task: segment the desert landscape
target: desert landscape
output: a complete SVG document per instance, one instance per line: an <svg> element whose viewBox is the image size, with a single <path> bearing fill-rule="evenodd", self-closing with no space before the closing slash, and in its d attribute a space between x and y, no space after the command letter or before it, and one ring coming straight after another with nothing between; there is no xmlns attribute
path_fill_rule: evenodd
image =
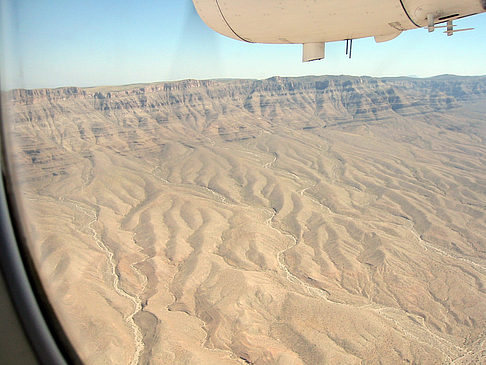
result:
<svg viewBox="0 0 486 365"><path fill-rule="evenodd" d="M31 253L58 316L85 364L485 364L486 358L486 77L443 76L425 79L318 76L256 80L191 80L111 87L12 90L9 97L13 112L11 160L15 166Z"/></svg>

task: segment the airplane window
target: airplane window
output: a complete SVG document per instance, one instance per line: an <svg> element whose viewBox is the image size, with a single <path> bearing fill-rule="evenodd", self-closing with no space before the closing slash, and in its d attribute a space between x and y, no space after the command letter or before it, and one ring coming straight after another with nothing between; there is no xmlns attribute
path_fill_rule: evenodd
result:
<svg viewBox="0 0 486 365"><path fill-rule="evenodd" d="M387 1L378 6L353 0L338 2L233 0L168 2L7 0L0 3L2 126L8 206L2 212L13 216L21 255L48 326L67 363L104 364L353 364L365 363L477 364L486 362L486 47L485 1Z"/></svg>

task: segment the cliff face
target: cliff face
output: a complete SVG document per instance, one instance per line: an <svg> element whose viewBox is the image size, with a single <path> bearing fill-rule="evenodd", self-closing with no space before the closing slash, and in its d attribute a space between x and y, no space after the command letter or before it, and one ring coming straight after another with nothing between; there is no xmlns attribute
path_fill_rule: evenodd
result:
<svg viewBox="0 0 486 365"><path fill-rule="evenodd" d="M11 123L12 150L30 232L33 255L65 326L86 363L215 363L296 364L381 362L386 363L471 363L484 361L484 338L486 331L486 164L486 77L441 76L429 79L314 76L260 80L198 80L113 87L15 90L8 94L15 115Z"/></svg>
<svg viewBox="0 0 486 365"><path fill-rule="evenodd" d="M444 76L427 79L398 78L378 79L367 77L322 76L318 77L285 78L275 77L265 80L188 80L177 82L116 87L84 88L69 87L54 89L16 90L10 92L10 97L16 105L34 105L42 103L86 103L86 108L107 112L121 110L127 111L142 108L147 111L156 110L171 115L171 109L192 107L201 116L205 115L205 104L215 107L213 118L219 115L225 115L229 106L243 109L260 116L268 116L276 113L277 109L305 112L298 120L305 120L307 116L326 120L333 117L349 118L387 110L413 109L417 112L421 112L449 108L461 102L484 97L486 90L486 77L466 77Z"/></svg>
<svg viewBox="0 0 486 365"><path fill-rule="evenodd" d="M23 145L33 147L25 149L26 159L33 158L39 165L42 159L38 155L38 147L46 137L48 146L52 138L59 143L64 133L76 145L83 142L112 144L121 153L131 152L141 156L156 149L159 142L154 140L154 134L163 133L165 137L215 138L222 141L229 141L250 138L262 128L273 128L285 125L293 129L311 129L344 124L359 124L366 121L371 123L395 118L415 115L425 119L429 113L448 111L467 103L483 99L486 94L486 77L463 77L443 76L430 79L411 79L407 78L377 79L366 77L348 77L323 76L319 77L284 78L276 77L265 80L188 80L177 82L115 87L85 88L68 87L55 89L15 90L10 93L9 97L17 111L17 128L22 128L21 123L35 124L35 128L21 138L32 138ZM65 149L48 151L56 146L47 147L42 155L65 154ZM450 128L461 128L457 125Z"/></svg>

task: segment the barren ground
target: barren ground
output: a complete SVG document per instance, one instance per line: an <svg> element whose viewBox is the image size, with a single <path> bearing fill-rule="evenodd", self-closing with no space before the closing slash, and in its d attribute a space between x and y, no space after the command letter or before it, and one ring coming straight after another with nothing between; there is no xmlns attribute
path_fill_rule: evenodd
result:
<svg viewBox="0 0 486 365"><path fill-rule="evenodd" d="M365 363L474 364L486 362L486 78L443 77L425 80L342 77L309 77L292 79L213 81L189 81L118 87L16 91L10 95L16 117L11 129L16 141L12 158L19 167L18 178L32 253L59 317L86 364L358 364Z"/></svg>

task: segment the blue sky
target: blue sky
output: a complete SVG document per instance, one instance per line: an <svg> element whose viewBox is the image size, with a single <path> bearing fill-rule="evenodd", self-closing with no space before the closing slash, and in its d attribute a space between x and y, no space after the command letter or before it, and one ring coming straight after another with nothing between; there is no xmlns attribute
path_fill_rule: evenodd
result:
<svg viewBox="0 0 486 365"><path fill-rule="evenodd" d="M2 80L4 87L37 88L42 87L111 85L195 78L264 78L276 75L286 76L333 74L384 76L414 75L424 77L447 73L466 75L486 75L486 15L482 14L458 21L460 27L476 27L474 31L457 33L451 38L438 31L430 34L424 29L412 30L387 43L376 44L372 38L354 41L352 60L347 59L344 53L344 42L330 43L326 49L326 59L308 64L301 64L301 45L264 45L248 44L223 37L210 30L192 12L189 0L106 1L102 0L69 1L65 0L19 0L3 2L2 20L4 50L1 55L3 67L7 71Z"/></svg>

